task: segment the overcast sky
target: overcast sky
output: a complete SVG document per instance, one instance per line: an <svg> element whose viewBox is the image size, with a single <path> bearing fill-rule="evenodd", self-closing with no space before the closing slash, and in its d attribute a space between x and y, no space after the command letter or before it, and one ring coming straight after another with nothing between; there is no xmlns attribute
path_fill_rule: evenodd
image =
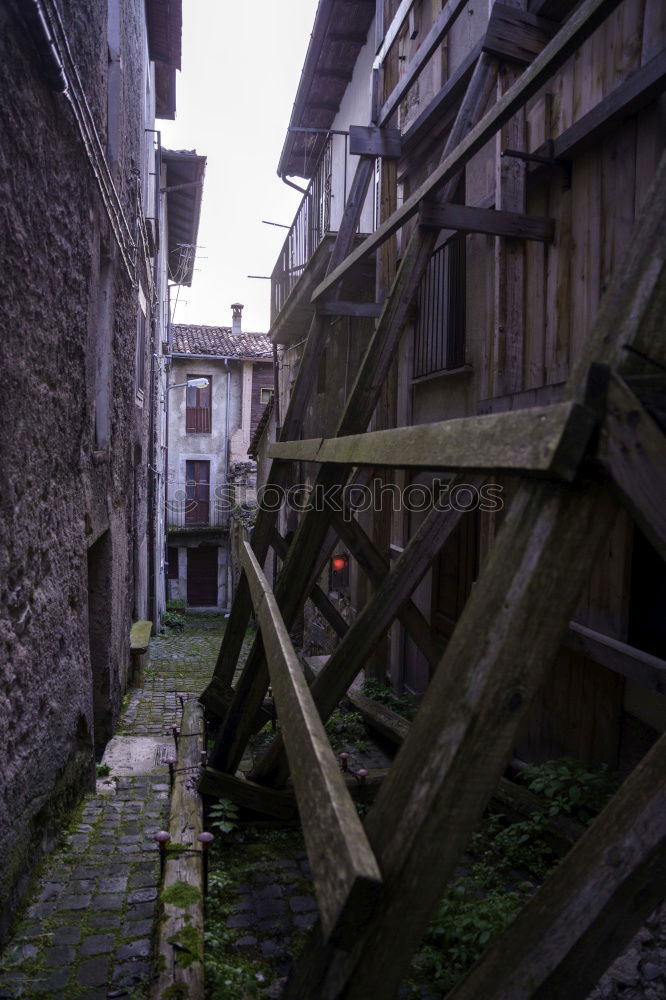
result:
<svg viewBox="0 0 666 1000"><path fill-rule="evenodd" d="M208 158L204 187L198 251L192 288L181 288L174 322L230 326L232 302L244 302L243 327L246 331L267 332L269 321L269 281L248 279L247 274L270 275L287 230L261 224L263 219L290 225L302 196L279 180L276 171L316 11L317 0L256 0L252 3L232 3L227 0L184 0L182 70L177 79L177 121L158 123L166 149L194 149Z"/></svg>

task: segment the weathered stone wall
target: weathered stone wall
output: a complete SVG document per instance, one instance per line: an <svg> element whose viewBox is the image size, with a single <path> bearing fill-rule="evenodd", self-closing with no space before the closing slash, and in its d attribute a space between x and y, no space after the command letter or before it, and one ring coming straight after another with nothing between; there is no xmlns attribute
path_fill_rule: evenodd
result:
<svg viewBox="0 0 666 1000"><path fill-rule="evenodd" d="M0 496L0 934L4 933L37 856L53 843L61 816L94 780L94 748L103 746L118 716L128 669L128 633L133 597L133 507L136 496L145 505L144 472L133 490L133 460L148 417L135 403L135 353L137 293L120 262L67 99L46 86L40 56L18 14L21 5L0 5L0 205L0 265L3 326L0 347L3 382L0 403L2 489ZM143 2L132 0L123 5L122 157L118 184L129 219L134 195L132 171L140 166L145 92ZM106 0L66 1L59 4L78 71L100 135L105 136L107 51ZM112 309L110 328L110 447L96 449L94 408L99 322L100 255L110 257Z"/></svg>

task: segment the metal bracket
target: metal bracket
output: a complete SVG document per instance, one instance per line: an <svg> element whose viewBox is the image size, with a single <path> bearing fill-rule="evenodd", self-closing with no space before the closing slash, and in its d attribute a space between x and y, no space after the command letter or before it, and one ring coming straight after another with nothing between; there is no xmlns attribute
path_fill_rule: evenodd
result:
<svg viewBox="0 0 666 1000"><path fill-rule="evenodd" d="M507 148L501 152L501 157L509 157L519 159L528 162L532 162L551 167L555 167L564 171L566 179L565 185L568 189L571 185L572 169L572 165L571 161L555 157L553 140L547 140L545 145L548 150L548 154L544 155L536 153L528 153L523 151Z"/></svg>

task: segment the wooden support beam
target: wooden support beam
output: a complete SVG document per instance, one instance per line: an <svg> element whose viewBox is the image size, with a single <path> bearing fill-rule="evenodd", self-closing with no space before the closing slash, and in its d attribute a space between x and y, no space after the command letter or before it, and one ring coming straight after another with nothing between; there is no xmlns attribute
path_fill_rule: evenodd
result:
<svg viewBox="0 0 666 1000"><path fill-rule="evenodd" d="M660 694L666 694L666 660L657 657L572 621L564 638L564 645L571 649L645 687Z"/></svg>
<svg viewBox="0 0 666 1000"><path fill-rule="evenodd" d="M545 834L549 843L557 853L563 855L580 837L585 829L582 825L566 816L549 816L550 802L534 794L524 787L502 777L493 795L490 807L496 811L500 811L512 818L531 817L535 812L546 817ZM352 705L363 717L365 722L383 737L395 745L400 747L408 735L411 723L387 706L367 697L360 692L350 689L346 695Z"/></svg>
<svg viewBox="0 0 666 1000"><path fill-rule="evenodd" d="M423 184L419 186L389 218L337 267L329 272L326 277L313 292L312 301L316 301L339 282L348 272L398 230L417 213L421 202L433 195L446 183L458 174L470 160L495 134L551 77L613 11L621 0L586 0L571 17L504 96L464 138L451 146L443 160Z"/></svg>
<svg viewBox="0 0 666 1000"><path fill-rule="evenodd" d="M356 520L344 517L338 514L333 516L333 523L339 535L375 588L382 587L391 571L391 565L377 549L372 541ZM441 641L434 636L431 628L426 619L411 599L407 599L399 609L398 616L402 624L432 668L439 661L442 648Z"/></svg>
<svg viewBox="0 0 666 1000"><path fill-rule="evenodd" d="M417 231L407 246L388 302L380 318L336 430L339 435L364 431L371 418L410 310L410 305L432 256L437 239L436 234ZM306 512L300 523L276 587L276 597L285 621L290 628L312 587L313 578L332 518L329 510ZM251 653L236 688L233 700L213 751L212 764L221 770L236 771L252 728L254 710L261 705L268 683L266 669L256 669L257 662ZM448 154L480 117L496 78L496 66L484 54L480 59L447 141L444 156ZM307 379L307 388L314 382L328 321L320 319L308 336L292 400L300 379ZM325 492L345 486L351 470L328 465L319 471L315 487ZM443 189L444 200L452 198L457 183L455 179ZM265 521L258 519L253 535L253 547L257 553L257 535ZM283 433L283 440L299 437L293 427L291 434ZM362 158L361 163L374 161Z"/></svg>
<svg viewBox="0 0 666 1000"><path fill-rule="evenodd" d="M383 105L379 113L378 122L380 126L387 123L442 41L444 37L465 6L468 0L447 0L428 33L421 43L417 51L406 67L398 83Z"/></svg>
<svg viewBox="0 0 666 1000"><path fill-rule="evenodd" d="M474 232L518 239L551 242L554 237L554 219L531 216L516 212L497 211L452 203L441 204L424 202L421 207L418 220L421 226L438 229L448 229L463 232Z"/></svg>
<svg viewBox="0 0 666 1000"><path fill-rule="evenodd" d="M310 687L321 719L328 718L366 663L377 645L398 616L420 646L424 646L430 663L435 662L441 648L430 627L416 607L409 599L444 544L463 516L463 512L450 508L446 510L432 510L399 556L392 565L379 553L356 522L335 521L353 553L359 552L361 567L367 567L371 578L377 589ZM287 780L288 768L280 738L276 737L252 771L251 776L254 781L280 786ZM481 485L478 479L473 486Z"/></svg>
<svg viewBox="0 0 666 1000"><path fill-rule="evenodd" d="M188 853L167 852L162 885L163 915L159 923L158 940L158 972L152 994L153 1000L161 1000L170 990L180 986L185 996L203 996L204 988L203 950L204 946L204 910L202 846L197 839L203 828L203 808L197 785L204 742L203 711L197 702L190 700L185 703L180 729L176 767L170 805L169 831L172 843L183 845ZM169 889L185 884L192 893L193 901L183 906L181 901L169 902Z"/></svg>
<svg viewBox="0 0 666 1000"><path fill-rule="evenodd" d="M482 40L480 40L446 81L435 96L402 135L403 151L409 155L421 141L432 136L433 129L443 127L455 116L456 106L468 85L482 49Z"/></svg>
<svg viewBox="0 0 666 1000"><path fill-rule="evenodd" d="M336 982L334 996L357 1000L368 995L368 986L379 973L387 995L392 995L452 872L509 756L521 718L558 647L589 568L617 513L607 489L588 482L576 488L532 481L519 487L409 734L365 823L386 880L372 925L359 941L351 961L342 963L314 932L285 990L285 1000L314 1000ZM659 358L663 350L663 320L666 289L664 234L666 227L666 159L664 155L641 218L565 391L571 397L586 398L591 363L626 363L626 347L640 347L643 361L633 356L631 362L640 372L645 356ZM597 860L593 853L586 864L591 872Z"/></svg>
<svg viewBox="0 0 666 1000"><path fill-rule="evenodd" d="M310 599L340 638L348 632L349 625L321 588L316 583L309 593ZM288 544L276 530L272 538L271 546L282 561L286 558L288 551Z"/></svg>
<svg viewBox="0 0 666 1000"><path fill-rule="evenodd" d="M400 4L393 17L386 31L384 33L382 22L381 29L381 41L375 59L373 66L376 68L380 68L403 26L408 16L414 0L401 0ZM383 22L384 18L383 2L377 5L377 20ZM380 26L378 23L378 31Z"/></svg>
<svg viewBox="0 0 666 1000"><path fill-rule="evenodd" d="M429 469L502 470L549 476L569 481L575 476L597 421L596 416L585 407L568 402L502 413L453 419L432 424L424 424L335 438L302 440L271 445L269 455L276 459L352 465L363 464L391 467L416 467Z"/></svg>
<svg viewBox="0 0 666 1000"><path fill-rule="evenodd" d="M242 558L263 637L274 695L299 806L301 819L325 936L340 947L351 946L360 927L365 925L374 904L381 881L380 872L357 813L345 785L273 594L249 545L244 543Z"/></svg>
<svg viewBox="0 0 666 1000"><path fill-rule="evenodd" d="M225 773L210 767L205 767L199 785L199 790L202 795L218 798L228 798L241 807L269 815L288 822L296 816L297 806L293 791L272 789L257 784L242 777Z"/></svg>
<svg viewBox="0 0 666 1000"><path fill-rule="evenodd" d="M623 380L613 376L608 389L606 413L601 429L597 459L610 477L621 499L661 558L666 561L666 438L661 430Z"/></svg>
<svg viewBox="0 0 666 1000"><path fill-rule="evenodd" d="M315 316L312 320L309 333L283 422L280 440L288 440L300 436L303 421L330 324L326 318ZM224 689L231 686L252 610L252 606L245 576L241 574L215 668L215 677ZM356 230L369 184L374 172L374 161L370 158L360 157L328 266L333 268L344 259L355 238ZM260 563L264 563L273 535L278 512L260 509L252 536L252 545ZM223 731L212 752L211 762L222 770L235 771L244 748L228 742L228 729ZM280 490L288 484L291 471L288 466L272 463L267 476L266 488L275 486ZM230 726L235 728L235 721L245 702L244 687L228 707L229 712L233 709ZM202 694L201 701L209 712L214 713L213 692L210 686ZM266 689L260 690L262 678L258 678L254 700L258 711ZM227 747L235 759L230 767L222 749L223 745ZM249 671L244 682L249 683ZM253 720L247 723L251 728Z"/></svg>
<svg viewBox="0 0 666 1000"><path fill-rule="evenodd" d="M383 307L382 303L340 301L323 302L317 303L316 309L317 315L334 317L341 316L345 316L371 318L378 318L381 313Z"/></svg>
<svg viewBox="0 0 666 1000"><path fill-rule="evenodd" d="M552 146L544 145L535 150L537 154L551 156L555 159L565 159L575 156L596 143L625 119L635 114L661 95L666 87L666 62L662 53L640 68L608 94L590 111L554 139Z"/></svg>
<svg viewBox="0 0 666 1000"><path fill-rule="evenodd" d="M458 987L448 995L451 1000L498 1000L509 997L513 1000L583 1000L663 898L666 873L666 736L662 736L569 854L512 923L492 944Z"/></svg>
<svg viewBox="0 0 666 1000"><path fill-rule="evenodd" d="M354 155L364 155L387 158L399 158L402 151L402 142L400 130L396 128L369 126L361 126L349 125L349 154Z"/></svg>
<svg viewBox="0 0 666 1000"><path fill-rule="evenodd" d="M558 30L558 23L506 4L495 2L492 7L483 47L484 51L499 58L523 64L529 64L541 52Z"/></svg>

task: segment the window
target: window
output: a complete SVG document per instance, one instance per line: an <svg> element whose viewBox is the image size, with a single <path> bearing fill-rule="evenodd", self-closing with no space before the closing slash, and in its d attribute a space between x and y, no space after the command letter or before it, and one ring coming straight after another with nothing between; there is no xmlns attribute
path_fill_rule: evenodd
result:
<svg viewBox="0 0 666 1000"><path fill-rule="evenodd" d="M211 433L211 394L212 380L210 375L187 375L187 380L204 377L208 379L209 384L203 388L190 387L186 388L186 433Z"/></svg>
<svg viewBox="0 0 666 1000"><path fill-rule="evenodd" d="M272 400L274 391L272 388L260 388L260 401L262 405L268 404Z"/></svg>
<svg viewBox="0 0 666 1000"><path fill-rule="evenodd" d="M192 460L186 462L186 496L185 525L209 525L210 495L210 461Z"/></svg>
<svg viewBox="0 0 666 1000"><path fill-rule="evenodd" d="M178 556L178 547L168 546L167 549L167 556L168 580L178 580L179 575Z"/></svg>
<svg viewBox="0 0 666 1000"><path fill-rule="evenodd" d="M461 367L465 359L465 283L466 279L465 256L465 236L461 234L453 237L433 254L421 283L418 294L418 315L415 333L414 368L414 378Z"/></svg>

